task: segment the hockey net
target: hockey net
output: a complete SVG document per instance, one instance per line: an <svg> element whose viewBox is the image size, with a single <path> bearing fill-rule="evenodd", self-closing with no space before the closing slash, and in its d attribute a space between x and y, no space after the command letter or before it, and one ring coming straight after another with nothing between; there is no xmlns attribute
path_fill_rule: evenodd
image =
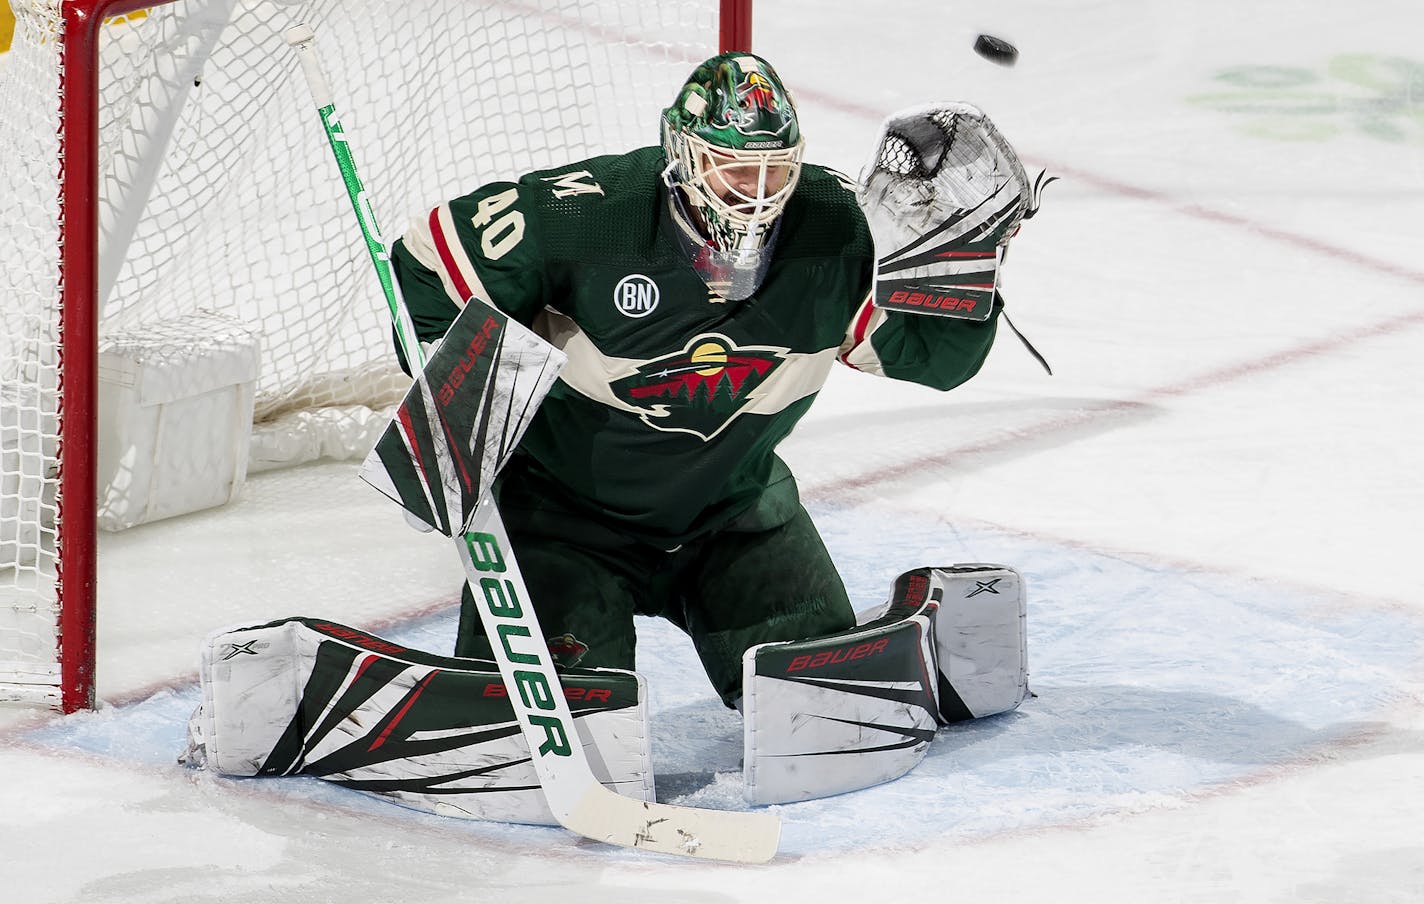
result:
<svg viewBox="0 0 1424 904"><path fill-rule="evenodd" d="M282 33L296 23L312 24L380 223L392 238L433 205L489 180L657 141L657 115L695 62L717 51L719 11L713 0L550 0L540 3L408 0L396 6L359 0L188 0L138 9L139 0L12 0L15 32L0 62L0 190L6 195L0 278L0 701L38 701L70 710L94 703L93 611L106 583L93 577L99 555L145 556L142 535L156 520L241 499L253 475L270 469L364 455L409 380L395 368L385 307L297 62ZM304 507L297 481L280 492L280 504ZM96 173L97 212L86 199L84 173ZM120 546L92 524L130 534ZM228 562L234 576L264 563ZM201 534L220 536L222 522L205 522ZM328 469L312 469L311 481L330 480ZM89 131L97 132L97 158L90 155Z"/></svg>

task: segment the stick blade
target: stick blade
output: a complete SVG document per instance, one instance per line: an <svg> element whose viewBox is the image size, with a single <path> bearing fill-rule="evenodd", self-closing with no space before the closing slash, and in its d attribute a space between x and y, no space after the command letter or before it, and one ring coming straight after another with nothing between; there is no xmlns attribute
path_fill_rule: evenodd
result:
<svg viewBox="0 0 1424 904"><path fill-rule="evenodd" d="M554 812L562 826L587 838L611 844L685 857L741 863L766 863L775 855L779 843L780 821L774 814L702 809L647 802L620 795L595 783L587 789L574 806L565 812Z"/></svg>

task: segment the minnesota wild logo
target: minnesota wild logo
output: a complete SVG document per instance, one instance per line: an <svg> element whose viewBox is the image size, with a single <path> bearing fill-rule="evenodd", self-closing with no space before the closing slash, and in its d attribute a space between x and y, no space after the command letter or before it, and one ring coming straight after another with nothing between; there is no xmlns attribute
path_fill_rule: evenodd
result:
<svg viewBox="0 0 1424 904"><path fill-rule="evenodd" d="M611 382L610 389L620 400L644 412L642 420L654 429L692 433L706 440L712 438L741 413L767 379L785 360L788 349L771 347L739 347L724 335L704 334L693 339L681 352L642 364L633 374Z"/></svg>
<svg viewBox="0 0 1424 904"><path fill-rule="evenodd" d="M556 637L549 637L546 642L551 656L557 665L564 667L570 667L578 664L589 651L589 646L570 633L565 633Z"/></svg>

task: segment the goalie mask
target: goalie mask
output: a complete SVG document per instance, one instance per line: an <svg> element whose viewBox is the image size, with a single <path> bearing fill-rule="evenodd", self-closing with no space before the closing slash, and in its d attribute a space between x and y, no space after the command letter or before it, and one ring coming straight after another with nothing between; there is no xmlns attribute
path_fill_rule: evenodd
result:
<svg viewBox="0 0 1424 904"><path fill-rule="evenodd" d="M780 216L800 176L803 144L794 107L782 82L768 63L752 54L733 52L711 58L699 66L683 86L672 106L662 112L662 142L668 164L664 174L683 246L698 273L710 288L729 300L741 300L754 293L765 276Z"/></svg>

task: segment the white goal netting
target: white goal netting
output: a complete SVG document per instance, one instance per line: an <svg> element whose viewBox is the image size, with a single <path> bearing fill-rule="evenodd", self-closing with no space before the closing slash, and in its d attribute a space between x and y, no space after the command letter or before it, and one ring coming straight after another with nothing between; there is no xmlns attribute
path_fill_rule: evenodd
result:
<svg viewBox="0 0 1424 904"><path fill-rule="evenodd" d="M657 142L657 117L693 64L718 49L715 2L410 0L396 5L358 0L186 0L109 20L99 29L97 293L101 400L125 405L98 412L100 440L135 430L144 440L99 448L100 523L117 527L167 512L135 458L161 462L164 475L235 471L234 493L248 471L325 457L361 457L409 381L395 367L385 306L286 30L301 21L312 26L379 222L391 239L433 205L487 181L589 156ZM5 208L0 262L0 700L53 700L60 681L58 619L66 594L57 588L60 450L59 417L66 382L89 353L67 346L61 333L61 288L84 263L84 251L61 242L61 189L81 154L61 140L81 126L83 104L61 105L65 90L60 0L14 0L14 39L0 58L0 185ZM198 435L250 409L255 427L245 450ZM111 422L146 418L156 409L156 425ZM245 388L229 392L225 383L251 376ZM163 354L141 349L154 336Z"/></svg>

